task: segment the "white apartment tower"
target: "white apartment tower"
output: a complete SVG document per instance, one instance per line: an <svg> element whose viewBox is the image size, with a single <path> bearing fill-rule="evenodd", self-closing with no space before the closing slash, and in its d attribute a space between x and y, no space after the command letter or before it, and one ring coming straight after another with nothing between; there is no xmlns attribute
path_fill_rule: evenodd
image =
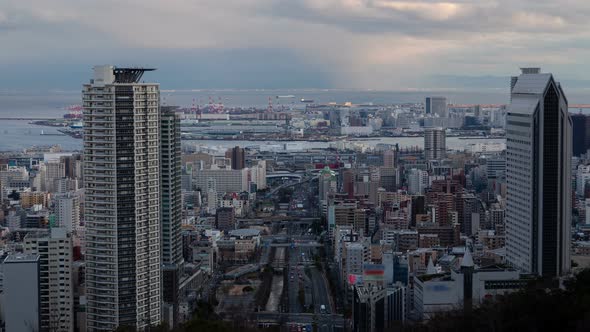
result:
<svg viewBox="0 0 590 332"><path fill-rule="evenodd" d="M160 154L159 83L140 83L143 73L154 69L136 68L120 68L106 65L94 67L94 79L83 86L84 122L84 166L86 253L87 331L113 331L119 326L129 326L141 330L161 322L161 299L160 182L159 158Z"/></svg>
<svg viewBox="0 0 590 332"><path fill-rule="evenodd" d="M553 277L562 275L570 270L571 187L572 123L568 111L568 102L559 83L548 73L540 73L540 69L526 68L522 74L511 81L511 102L507 117L507 161L506 168L507 188L506 211L506 258L509 263L523 272L535 274L546 277Z"/></svg>
<svg viewBox="0 0 590 332"><path fill-rule="evenodd" d="M429 128L424 130L424 148L425 158L427 161L444 159L446 156L446 131L442 128Z"/></svg>
<svg viewBox="0 0 590 332"><path fill-rule="evenodd" d="M80 199L75 192L69 192L64 194L57 196L55 200L55 210L59 227L63 227L69 232L73 232L80 224Z"/></svg>
<svg viewBox="0 0 590 332"><path fill-rule="evenodd" d="M423 194L428 185L429 180L428 173L425 171L413 168L409 171L408 178L408 192L413 195Z"/></svg>

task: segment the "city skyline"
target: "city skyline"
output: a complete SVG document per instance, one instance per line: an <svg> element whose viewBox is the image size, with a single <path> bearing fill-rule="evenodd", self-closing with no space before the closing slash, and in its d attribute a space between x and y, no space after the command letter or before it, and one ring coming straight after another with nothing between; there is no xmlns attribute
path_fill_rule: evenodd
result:
<svg viewBox="0 0 590 332"><path fill-rule="evenodd" d="M551 75L536 68L522 68L523 74L505 81L511 104L451 104L445 94L432 94L415 103L324 103L287 94L268 97L266 107L225 106L221 97L188 107L172 106L162 94L163 86L153 75L155 68L116 65L95 65L82 86L80 107L72 107L60 118L36 120L8 120L46 128L42 138L61 136L83 141L83 150L63 149L58 145L42 145L0 154L0 230L5 244L2 253L8 289L0 287L8 304L20 309L19 293L24 293L38 309L29 313L20 310L4 320L10 332L23 325L49 329L100 331L136 330L189 331L209 323L220 324L222 331L278 329L301 330L379 332L387 328L437 324L441 311L467 319L491 306L501 306L512 313L500 323L508 325L514 311L501 302L523 301L533 274L554 285L547 296L568 295L577 273L590 273L585 261L590 255L590 156L583 126L572 126L565 90ZM28 291L16 284L15 275L29 270ZM560 327L580 322L561 318ZM587 122L585 115L576 115L578 124ZM553 288L564 282L568 290ZM572 146L580 154L572 158ZM528 326L542 320L536 317Z"/></svg>
<svg viewBox="0 0 590 332"><path fill-rule="evenodd" d="M587 83L583 68L589 39L584 18L590 9L585 1L568 1L567 11L560 1L539 3L531 1L381 1L291 1L287 3L269 0L247 1L169 1L117 2L117 13L112 13L112 2L85 4L69 0L48 3L41 1L10 1L0 3L0 43L7 46L0 56L0 71L7 74L0 77L0 89L37 88L73 89L90 63L117 63L121 65L150 65L162 69L157 80L171 88L360 88L385 89L468 87L470 81L476 80L494 88L520 66L540 65L550 72L558 72L565 86L577 87ZM146 25L141 22L159 22Z"/></svg>
<svg viewBox="0 0 590 332"><path fill-rule="evenodd" d="M159 332L220 331L261 332L510 331L579 331L590 325L590 63L590 0L53 0L0 0L0 332Z"/></svg>

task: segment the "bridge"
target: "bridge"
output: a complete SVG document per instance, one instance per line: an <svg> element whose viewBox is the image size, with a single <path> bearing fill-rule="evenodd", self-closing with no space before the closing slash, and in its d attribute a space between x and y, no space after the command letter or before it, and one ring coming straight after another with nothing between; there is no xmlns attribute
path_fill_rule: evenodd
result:
<svg viewBox="0 0 590 332"><path fill-rule="evenodd" d="M301 243L272 243L268 246L273 247L318 247L322 247L324 246L316 242L303 242Z"/></svg>
<svg viewBox="0 0 590 332"><path fill-rule="evenodd" d="M280 178L292 178L300 180L302 179L303 175L299 173L294 173L286 171L279 171L277 172L267 173L266 177L267 179Z"/></svg>
<svg viewBox="0 0 590 332"><path fill-rule="evenodd" d="M280 189L285 188L296 186L312 181L319 178L319 176L315 176L302 181L301 182L301 178L299 178L299 182L287 182L271 190L266 196L271 197L275 195Z"/></svg>
<svg viewBox="0 0 590 332"><path fill-rule="evenodd" d="M280 325L291 323L308 325L315 324L319 331L345 331L347 327L346 321L341 314L290 313L268 312L257 312L252 315L252 319L256 320L261 326Z"/></svg>

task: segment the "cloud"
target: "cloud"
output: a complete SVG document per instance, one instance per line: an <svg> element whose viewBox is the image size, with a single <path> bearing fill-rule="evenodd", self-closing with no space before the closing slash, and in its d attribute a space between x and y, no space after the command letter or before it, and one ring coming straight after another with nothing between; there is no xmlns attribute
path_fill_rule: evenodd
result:
<svg viewBox="0 0 590 332"><path fill-rule="evenodd" d="M322 83L330 87L395 88L414 87L424 84L440 84L440 80L428 80L430 76L462 74L477 75L511 75L520 65L537 64L575 79L582 75L590 45L590 2L586 0L255 0L109 0L95 1L63 0L3 0L0 4L0 45L9 45L0 55L0 64L27 63L68 58L78 63L93 60L104 54L114 54L105 58L117 60L116 54L134 54L140 63L142 58L163 62L158 52L164 50L176 55L197 51L210 57L200 56L198 61L183 57L189 67L215 67L215 58L222 54L228 62L242 61L245 69L249 61L262 75L275 75L286 81L302 80L293 67L277 65L266 71L251 57L243 58L244 50L278 50L274 52L245 52L266 57L285 56L303 67L312 68ZM224 71L228 82L232 82L232 72ZM281 63L268 57L268 62Z"/></svg>

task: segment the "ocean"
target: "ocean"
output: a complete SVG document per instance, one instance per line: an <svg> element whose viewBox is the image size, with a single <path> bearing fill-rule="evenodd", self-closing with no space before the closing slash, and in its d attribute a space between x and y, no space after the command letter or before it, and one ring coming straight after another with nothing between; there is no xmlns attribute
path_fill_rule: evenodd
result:
<svg viewBox="0 0 590 332"><path fill-rule="evenodd" d="M203 106L210 103L223 103L225 107L249 107L266 108L270 102L275 110L292 107L296 108L303 107L300 99L308 99L318 103L327 103L332 102L341 103L350 102L354 104L393 104L422 102L427 95L445 95L450 103L460 104L464 103L495 104L508 103L508 91L492 89L484 91L386 91L364 90L289 89L277 90L161 90L161 100L163 105L176 105L189 108L194 104ZM32 92L0 91L0 118L61 118L66 112L67 106L81 103L81 91L72 91ZM68 136L58 136L52 134L59 134L55 128L32 125L28 121L0 120L0 151L16 151L35 145L47 145L60 144L64 150L82 150L82 141ZM402 147L421 146L423 141L419 138L386 138L382 142L391 143L399 143ZM205 144L213 146L254 145L255 143L248 141L243 142L231 141L201 141L196 144ZM460 149L473 141L449 138L448 145L450 149ZM323 146L328 144L316 142L310 144ZM375 144L379 141L366 141L365 144ZM277 98L277 96L294 96L287 98ZM261 144L273 143L265 141ZM41 135L41 130L45 134L52 135Z"/></svg>
<svg viewBox="0 0 590 332"><path fill-rule="evenodd" d="M507 103L509 96L507 91L492 89L484 91L382 91L370 90L335 90L323 89L237 90L233 89L221 90L167 90L162 86L161 97L163 104L185 107L191 107L193 102L202 106L206 105L211 101L215 103L221 102L228 107L252 107L267 108L270 99L275 107L282 105L295 105L302 106L300 99L309 99L317 103L327 103L332 102L341 103L350 102L354 104L391 104L423 102L425 97L431 95L445 95L450 103L459 104L498 104ZM16 116L31 117L62 117L66 106L81 103L81 90L71 91L34 92L0 91L0 117ZM294 98L275 98L279 96L290 96Z"/></svg>
<svg viewBox="0 0 590 332"><path fill-rule="evenodd" d="M53 145L58 144L66 151L78 151L82 150L82 140L58 133L57 128L41 126L30 124L28 120L0 120L0 152L21 151L26 148L36 145ZM236 146L247 147L249 146L280 145L287 143L283 141L239 141L207 140L200 140L198 141L186 141L182 144L187 144L198 148L198 150L223 151L230 147ZM374 146L379 143L392 144L398 143L401 148L407 148L416 147L423 148L423 138L419 137L401 137L397 138L386 137L378 139L362 140L355 141L370 146ZM449 137L447 140L447 148L454 150L463 150L468 144L473 143L482 142L485 140L477 139L460 139L456 137ZM328 148L329 142L307 142L297 141L292 143L291 147L295 149L314 148ZM486 139L485 142L505 142L505 139Z"/></svg>

